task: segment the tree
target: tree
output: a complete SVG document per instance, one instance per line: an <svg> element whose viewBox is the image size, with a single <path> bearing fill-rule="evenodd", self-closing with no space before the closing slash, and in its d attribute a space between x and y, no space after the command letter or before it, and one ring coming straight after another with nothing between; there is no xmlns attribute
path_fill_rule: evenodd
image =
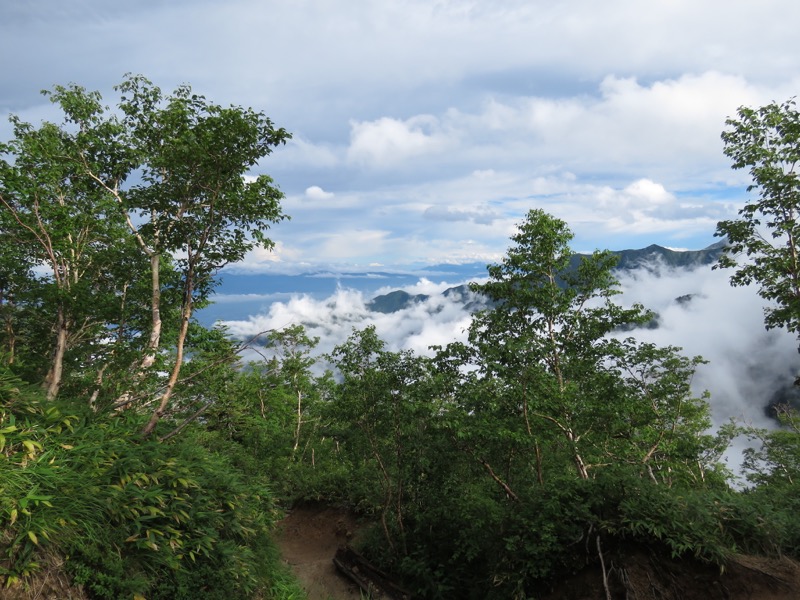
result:
<svg viewBox="0 0 800 600"><path fill-rule="evenodd" d="M575 547L596 548L598 559L603 560L601 539L618 541L628 536L646 539L635 530L641 522L659 521L663 515L640 498L677 498L692 488L707 489L721 480L706 476L716 469L717 454L709 451L714 439L704 433L709 425L707 400L692 393L691 378L702 359L681 356L677 347L658 347L619 337L631 325L646 324L653 316L640 305L625 307L615 301L619 293L613 271L615 258L607 251L577 258L568 245L573 237L566 223L540 210L531 210L520 225L502 262L489 266L489 281L471 288L489 299L492 307L474 316L466 344L454 343L439 352L435 362L443 402L434 419L449 429L450 438L463 457L459 462L449 457L452 473L458 472L458 489L439 501L438 524L429 519L414 534L425 536L427 527L461 543L433 558L461 553L467 579L478 569L499 587L481 597L530 597L539 579L586 564ZM670 519L653 537L663 535L662 543L694 549L698 536L685 545L680 526ZM482 542L478 547L459 533L469 526ZM437 510L432 503L419 512Z"/></svg>
<svg viewBox="0 0 800 600"><path fill-rule="evenodd" d="M732 159L732 169L748 168L752 181L746 191L757 193L757 198L748 200L739 212L739 218L718 223L716 235L727 236L729 245L717 266L737 268L730 280L733 286L758 284L760 296L771 303L764 311L766 329L783 327L800 337L800 224L800 176L800 113L793 98L781 104L772 103L756 109L740 106L737 119L726 120L728 129L722 133L725 154ZM796 410L786 406L777 406L776 415L783 428L775 431L764 431L749 427L744 430L751 438L762 442L762 448L746 450L744 466L751 482L774 489L779 484L796 485L800 455L800 419Z"/></svg>
<svg viewBox="0 0 800 600"><path fill-rule="evenodd" d="M503 261L489 267L489 281L471 288L491 301L491 308L474 315L467 342L449 344L430 359L389 351L372 328L356 332L330 355L340 381L328 406L332 419L328 431L349 461L346 487L367 483L357 500L380 511L384 539L377 554L418 585L424 597L531 597L544 579L585 565L589 547L603 560L601 539L610 541L609 550L626 537L649 542L657 537L672 548L706 551L699 540L708 532L687 537L680 499L691 489L710 489L719 479L708 479L718 457L709 451L707 402L692 393L691 378L701 359L682 357L676 347L661 348L618 337L627 326L646 323L653 317L643 307L618 305L613 256L604 251L576 259L569 246L572 236L565 222L533 209L521 224ZM652 499L675 500L666 519Z"/></svg>
<svg viewBox="0 0 800 600"><path fill-rule="evenodd" d="M311 369L315 362L311 354L320 339L315 337L309 337L303 325L291 325L281 330L270 331L240 347L239 352L244 348L261 356L263 360L250 362L241 368L234 381L235 391L222 400L213 404L214 429L224 430L230 439L239 440L249 436L254 440L263 438L263 442L249 441L247 446L269 448L272 458L287 462L301 461L306 448L301 448L301 441L310 439L304 427L319 419L308 415L320 397L320 380L314 377ZM193 355L189 368L196 361Z"/></svg>
<svg viewBox="0 0 800 600"><path fill-rule="evenodd" d="M511 239L514 243L501 263L489 267L489 282L471 287L495 302L495 308L476 315L468 337L476 354L477 372L481 374L480 386L496 388L491 394L480 393L478 397L495 399L490 409L497 412L498 422L506 422L511 429L508 435L519 441L527 437L537 458L536 472L542 477L541 442L554 433L563 438L578 476L587 480L592 465L585 452L599 445L592 440L603 434L616 419L624 418L626 406L613 361L618 348L607 336L617 328L648 321L652 316L639 305L626 309L611 300L618 293L612 271L615 259L610 252L596 252L573 265L569 243L573 236L565 223L539 210L532 210ZM606 462L607 457L597 454L598 463ZM494 470L486 468L495 477Z"/></svg>
<svg viewBox="0 0 800 600"><path fill-rule="evenodd" d="M431 365L429 359L416 356L410 351L391 352L377 335L373 325L350 335L348 340L334 349L330 357L341 379L329 406L340 429L336 435L356 466L366 468L362 471L373 489L380 489L382 496L375 501L380 510L381 522L387 546L398 555L408 555L406 517L418 505L428 468L432 447L428 433L433 424L438 406L436 395L431 392Z"/></svg>
<svg viewBox="0 0 800 600"><path fill-rule="evenodd" d="M2 353L2 362L8 365L15 365L17 361L18 348L20 344L20 324L26 302L25 298L38 281L32 270L32 266L24 250L15 242L6 226L0 226L0 353ZM22 333L22 342L26 340Z"/></svg>
<svg viewBox="0 0 800 600"><path fill-rule="evenodd" d="M295 414L294 433L294 441L292 447L292 458L296 456L300 443L302 426L307 423L305 417L307 398L315 396L315 382L310 370L315 361L310 354L320 341L318 337L309 338L303 325L290 325L284 329L272 332L268 335L267 346L274 354L267 362L266 368L277 375L281 386L285 388L292 400Z"/></svg>
<svg viewBox="0 0 800 600"><path fill-rule="evenodd" d="M757 109L742 107L738 109L738 118L725 121L728 128L722 134L725 155L731 158L733 169L748 169L753 181L746 190L757 193L757 198L749 200L739 212L739 218L719 222L715 235L726 237L729 244L719 262L718 267L736 267L730 283L735 286L757 283L761 297L775 304L764 309L766 328L785 327L789 332L800 333L800 259L798 255L800 240L800 181L797 170L800 165L800 113L796 108L795 99L780 104L772 103ZM743 252L747 259L740 259Z"/></svg>
<svg viewBox="0 0 800 600"><path fill-rule="evenodd" d="M752 427L745 428L744 432L752 440L760 442L760 447L745 449L743 466L749 481L758 485L780 486L778 485L795 486L800 482L800 414L786 405L777 406L777 415L783 428L771 431Z"/></svg>
<svg viewBox="0 0 800 600"><path fill-rule="evenodd" d="M12 116L14 139L0 147L0 152L13 158L13 162L0 160L0 228L6 238L2 248L6 257L13 254L27 266L28 273L16 272L17 283L35 267L47 267L38 290L50 297L38 299L52 305L52 339L49 364L43 385L50 400L57 396L63 377L64 361L67 351L81 340L102 335L103 324L87 307L107 301L114 292L104 274L113 262L111 256L121 244L124 231L111 197L84 172L84 164L105 180L117 182L128 173L116 160L97 152L98 130L106 122L98 94L87 94L75 87L72 96L80 96L81 103L69 103L66 96L57 95L65 112L65 124L43 123L39 129Z"/></svg>
<svg viewBox="0 0 800 600"><path fill-rule="evenodd" d="M28 265L15 279L41 265L47 265L51 293L41 304L53 312L53 356L44 382L50 398L55 397L61 382L65 357L70 347L105 335L115 341L95 346L95 358L104 357L95 376L95 392L102 384L105 366L121 342L141 346L140 358L125 370L134 374L121 405L136 398L129 391L145 378L160 355L164 322L174 299L177 303L173 362L147 425L142 434L149 436L170 403L184 362L184 349L194 309L208 300L219 268L239 260L255 246L272 247L272 241L264 234L271 224L286 218L280 209L281 192L268 176L247 177L249 170L291 136L262 113L236 106L226 107L211 103L184 84L168 96L142 76L128 76L117 88L121 93L118 115L104 108L100 94L75 85L57 86L46 95L64 112L63 124L44 123L39 129L13 118L16 138L0 149L13 160L0 162L0 229L16 246L3 242L0 264L13 263L18 253ZM13 349L17 336L7 317L20 287L2 281L6 348ZM141 283L149 278L149 324L141 320Z"/></svg>
<svg viewBox="0 0 800 600"><path fill-rule="evenodd" d="M244 176L256 163L291 136L283 129L277 129L263 113L235 106L226 108L209 102L183 85L170 96L164 97L159 89L142 77L129 77L118 88L124 93L120 104L141 162L143 183L132 188L119 203L128 211L127 220L142 248L150 256L154 278L157 271L157 258L164 253L178 254L183 287L180 325L176 347L175 364L157 407L143 433L149 435L164 412L179 378L188 326L197 299L206 297L212 286L212 277L226 264L240 260L256 245L270 248L274 243L263 234L270 224L286 217L280 210L281 193L266 174L248 182ZM153 331L158 331L158 297L154 282ZM133 214L145 216L145 222L137 227L133 226Z"/></svg>
<svg viewBox="0 0 800 600"><path fill-rule="evenodd" d="M250 182L245 175L264 157L292 136L282 128L276 128L263 113L237 106L225 107L211 103L184 84L168 96L142 76L129 76L117 88L122 94L119 106L124 116L98 120L91 108L100 98L76 86L57 86L51 96L83 131L94 131L93 143L80 151L81 174L103 189L150 264L151 292L151 320L146 348L137 367L142 376L154 363L162 340L162 296L161 268L166 260L174 259L181 276L180 313L173 368L143 434L150 435L166 409L177 385L184 358L184 347L194 307L207 298L213 286L213 276L226 264L240 260L255 246L272 247L272 242L264 233L270 224L286 218L279 207L282 194L269 177L263 174ZM135 168L142 182L124 188L124 176Z"/></svg>

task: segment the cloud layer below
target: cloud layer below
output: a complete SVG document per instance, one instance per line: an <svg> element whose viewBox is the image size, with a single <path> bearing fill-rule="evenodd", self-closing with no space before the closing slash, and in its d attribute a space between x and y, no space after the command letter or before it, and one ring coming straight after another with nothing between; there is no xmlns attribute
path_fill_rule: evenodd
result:
<svg viewBox="0 0 800 600"><path fill-rule="evenodd" d="M641 303L658 313L660 325L657 329L638 330L632 334L639 340L682 347L686 355L704 357L709 363L699 367L693 382L695 393L710 392L713 421L718 426L732 418L761 427L773 427L774 423L767 416L765 408L777 391L791 386L798 369L797 340L781 330L765 331L762 319L763 302L751 287L731 288L728 283L729 273L702 268L690 271L669 269L656 264L623 274L621 281L622 295L617 297L622 304ZM231 333L242 338L295 324L305 324L309 333L320 338L319 353L329 352L357 329L372 325L391 350L409 349L424 355L430 353L429 346L464 340L472 318L462 303L454 302L440 293L453 284L421 280L415 285L404 288L411 294L430 294L429 300L391 314L380 314L368 311L367 300L359 291L340 289L330 297L316 300L308 296L296 296L286 301L273 303L264 313L241 320L225 322ZM741 440L730 455L731 466L738 464ZM689 302L678 302L677 297L691 295Z"/></svg>

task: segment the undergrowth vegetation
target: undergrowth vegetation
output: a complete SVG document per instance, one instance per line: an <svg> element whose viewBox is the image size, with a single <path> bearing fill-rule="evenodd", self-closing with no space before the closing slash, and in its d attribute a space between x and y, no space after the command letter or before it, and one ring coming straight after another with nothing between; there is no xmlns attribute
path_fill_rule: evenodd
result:
<svg viewBox="0 0 800 600"><path fill-rule="evenodd" d="M0 466L0 526L4 532L3 557L0 567L6 585L12 585L35 572L40 550L53 546L68 557L66 566L75 583L82 585L95 598L145 597L149 598L246 597L270 586L268 565L278 565L269 532L278 514L266 478L247 478L226 455L204 446L190 435L167 442L141 439L138 433L143 418L130 413L100 420L94 414L70 414L62 404L45 401L39 393L3 371L0 419L4 438Z"/></svg>

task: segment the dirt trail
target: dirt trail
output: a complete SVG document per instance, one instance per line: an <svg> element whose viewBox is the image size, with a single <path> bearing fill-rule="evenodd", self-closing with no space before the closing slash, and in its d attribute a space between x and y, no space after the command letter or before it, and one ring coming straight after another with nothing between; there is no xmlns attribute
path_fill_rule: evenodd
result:
<svg viewBox="0 0 800 600"><path fill-rule="evenodd" d="M339 574L333 564L332 560L339 546L347 544L358 529L358 523L351 513L341 509L318 506L304 506L293 509L278 525L277 542L284 559L290 566L306 592L309 600L359 600L361 597L357 586Z"/></svg>

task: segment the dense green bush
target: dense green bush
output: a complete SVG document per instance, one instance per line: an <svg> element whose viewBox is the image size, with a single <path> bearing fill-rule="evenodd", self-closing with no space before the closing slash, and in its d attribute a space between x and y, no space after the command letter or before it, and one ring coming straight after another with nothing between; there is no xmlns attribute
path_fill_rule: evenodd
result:
<svg viewBox="0 0 800 600"><path fill-rule="evenodd" d="M38 548L53 547L67 557L67 570L93 597L113 599L138 594L154 598L211 597L211 590L220 597L245 597L269 585L269 570L264 568L270 553L269 529L278 514L264 479L245 479L227 458L195 443L190 435L164 443L141 439L138 433L143 421L131 413L103 418L97 415L63 416L57 404L43 401L6 372L1 381L4 396L0 425L4 437L0 465L0 525L4 530L2 572L6 584L13 584L36 570Z"/></svg>

